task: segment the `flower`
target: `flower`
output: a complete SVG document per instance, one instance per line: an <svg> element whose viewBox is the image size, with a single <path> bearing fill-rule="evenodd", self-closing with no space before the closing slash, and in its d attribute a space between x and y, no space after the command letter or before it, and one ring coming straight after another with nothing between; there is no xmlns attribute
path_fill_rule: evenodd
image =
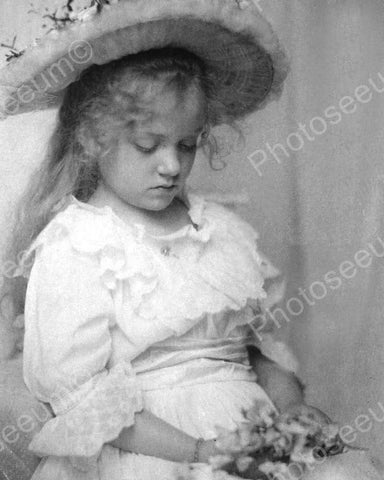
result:
<svg viewBox="0 0 384 480"><path fill-rule="evenodd" d="M255 460L251 457L244 456L246 457L240 457L240 458L236 460L236 466L240 473L241 472L245 472L250 466L253 462Z"/></svg>
<svg viewBox="0 0 384 480"><path fill-rule="evenodd" d="M220 433L216 441L216 446L217 444L218 449L227 452L240 452L243 450L244 446L241 444L239 430L231 432L224 429L217 429L222 432Z"/></svg>
<svg viewBox="0 0 384 480"><path fill-rule="evenodd" d="M264 463L259 466L259 470L267 475L273 475L277 476L282 475L289 474L289 472L288 465L284 463L280 462L271 462L269 461Z"/></svg>
<svg viewBox="0 0 384 480"><path fill-rule="evenodd" d="M227 465L233 461L232 457L229 455L217 455L209 459L209 463L212 467L214 470L218 470Z"/></svg>
<svg viewBox="0 0 384 480"><path fill-rule="evenodd" d="M246 418L252 422L256 425L263 426L269 426L273 425L276 413L273 407L268 403L264 401L256 401L253 407L246 412Z"/></svg>
<svg viewBox="0 0 384 480"><path fill-rule="evenodd" d="M264 462L257 467L261 474L283 476L289 472L289 465L293 464L300 465L304 468L312 465L323 457L343 453L346 445L342 441L338 433L339 429L337 424L321 425L308 415L303 414L291 415L279 415L269 403L257 401L250 410L244 412L245 421L238 424L237 429L229 431L223 428L217 428L218 436L215 444L223 453L210 459L209 469L199 473L192 468L189 475L183 477L183 480L211 480L240 479L256 459L259 463L261 459L265 458ZM231 475L227 474L226 469L231 471Z"/></svg>
<svg viewBox="0 0 384 480"><path fill-rule="evenodd" d="M88 21L94 17L98 12L97 4L93 6L85 8L80 12L76 14L72 14L71 17L74 20L84 22Z"/></svg>
<svg viewBox="0 0 384 480"><path fill-rule="evenodd" d="M236 0L238 4L240 9L245 9L249 7L250 3L250 1L248 0Z"/></svg>

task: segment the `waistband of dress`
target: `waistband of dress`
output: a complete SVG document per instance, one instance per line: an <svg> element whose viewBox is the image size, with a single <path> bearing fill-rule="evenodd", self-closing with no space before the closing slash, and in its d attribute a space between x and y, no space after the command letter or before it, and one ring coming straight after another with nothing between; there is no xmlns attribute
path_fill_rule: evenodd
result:
<svg viewBox="0 0 384 480"><path fill-rule="evenodd" d="M201 339L194 341L185 341L175 342L175 340L169 344L165 342L160 344L155 344L150 347L144 352L133 360L132 364L136 371L141 372L172 366L202 358L222 360L239 363L248 364L249 360L248 354L244 337L223 339Z"/></svg>
<svg viewBox="0 0 384 480"><path fill-rule="evenodd" d="M142 372L136 372L136 380L139 388L145 391L156 390L164 388L170 388L183 387L198 384L221 382L246 381L256 381L256 375L251 366L239 363L223 360L203 358L189 360L179 364Z"/></svg>

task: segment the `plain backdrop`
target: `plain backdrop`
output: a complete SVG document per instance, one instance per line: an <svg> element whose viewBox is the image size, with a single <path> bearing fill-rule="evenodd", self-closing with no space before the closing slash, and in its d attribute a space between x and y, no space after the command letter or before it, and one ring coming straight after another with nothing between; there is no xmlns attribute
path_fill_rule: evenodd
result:
<svg viewBox="0 0 384 480"><path fill-rule="evenodd" d="M221 172L211 171L205 159L199 158L191 183L204 189L249 194L250 202L240 210L260 233L260 247L285 274L288 280L288 289L283 308L288 320L280 315L280 335L290 343L300 361L300 373L307 386L308 400L323 409L343 425L349 425L356 431L355 444L370 446L373 454L381 457L384 445L384 329L383 313L384 299L383 247L378 238L384 242L383 216L384 196L383 130L384 122L384 69L382 49L384 42L384 3L380 0L259 0L260 7L276 29L291 59L291 69L282 98L248 120L247 142L243 149L235 148L227 131L221 133L222 140L227 142L230 153L225 159L227 166ZM55 111L21 116L0 122L0 204L1 246L6 241L14 206L33 168L41 161L48 132L52 126ZM27 13L31 3L27 0L0 0L1 13L0 22L1 41L10 43L17 32L17 46L22 47L40 33L41 19L36 15ZM365 84L371 92L356 102L356 88ZM257 172L249 158L260 160L264 152L267 158ZM269 150L279 143L285 147L287 154L281 149L277 160ZM40 0L33 3L39 8L64 3ZM297 133L301 125L306 127L308 135ZM379 87L377 92L370 83L370 78ZM367 256L361 250L371 252L370 264ZM347 99L355 95L355 103Z"/></svg>

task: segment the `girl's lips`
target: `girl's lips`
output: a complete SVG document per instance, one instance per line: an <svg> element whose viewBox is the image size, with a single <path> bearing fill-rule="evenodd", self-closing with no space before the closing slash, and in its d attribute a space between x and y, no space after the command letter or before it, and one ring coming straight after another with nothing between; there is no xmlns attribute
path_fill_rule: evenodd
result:
<svg viewBox="0 0 384 480"><path fill-rule="evenodd" d="M175 186L177 185L172 185L170 186L159 186L154 188L156 189L160 189L171 190L177 187Z"/></svg>

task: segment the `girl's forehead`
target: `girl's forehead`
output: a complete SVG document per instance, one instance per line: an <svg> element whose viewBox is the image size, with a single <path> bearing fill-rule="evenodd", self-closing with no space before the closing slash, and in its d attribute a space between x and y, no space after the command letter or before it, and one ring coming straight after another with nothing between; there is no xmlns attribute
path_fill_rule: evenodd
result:
<svg viewBox="0 0 384 480"><path fill-rule="evenodd" d="M178 95L173 92L167 92L154 99L151 105L149 119L135 123L135 133L152 133L166 136L172 132L189 135L193 134L199 129L203 128L206 116L205 101L204 96L196 91L192 91Z"/></svg>
<svg viewBox="0 0 384 480"><path fill-rule="evenodd" d="M166 118L175 114L182 115L199 116L205 108L205 98L202 92L194 88L190 87L189 89L180 92L168 91L163 92L152 100L151 110L154 118Z"/></svg>

